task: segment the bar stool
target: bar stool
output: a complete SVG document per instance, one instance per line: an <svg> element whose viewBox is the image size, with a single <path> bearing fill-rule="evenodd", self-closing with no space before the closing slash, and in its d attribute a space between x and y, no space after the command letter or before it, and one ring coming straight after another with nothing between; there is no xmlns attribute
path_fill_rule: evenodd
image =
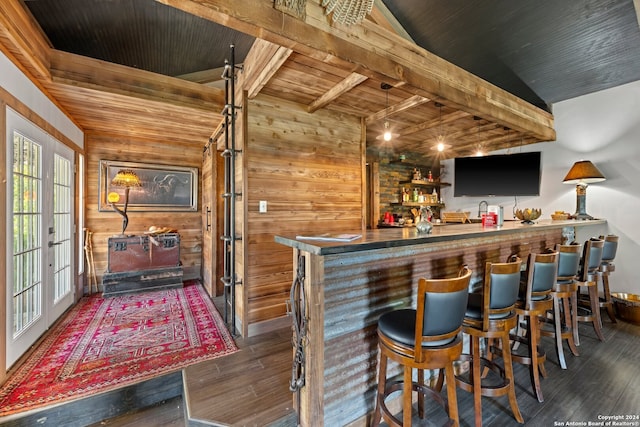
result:
<svg viewBox="0 0 640 427"><path fill-rule="evenodd" d="M559 256L556 283L551 294L553 298L553 311L548 311L545 321L553 322L552 330L541 328L541 335L555 338L557 355L561 369L567 369L564 352L563 341L567 341L571 353L575 356L579 356L575 341L577 333L577 321L575 312L577 304L577 293L578 287L575 281L578 270L582 248L580 244L573 244L565 245L559 244L554 247Z"/></svg>
<svg viewBox="0 0 640 427"><path fill-rule="evenodd" d="M598 278L601 274L599 270L603 252L604 244L604 240L590 238L584 245L582 258L579 265L579 269L576 280L578 286L579 304L578 302L576 317L578 322L590 322L593 326L596 334L601 341L605 341L602 329L602 323L601 319L597 284ZM575 344L580 345L578 337ZM581 293L582 290L586 290L586 293Z"/></svg>
<svg viewBox="0 0 640 427"><path fill-rule="evenodd" d="M518 319L518 326L523 322L526 326L524 337L517 333L510 336L512 343L512 361L518 363L529 366L530 375L534 393L539 402L543 402L544 400L540 384L540 374L546 377L546 371L544 365L546 354L540 345L540 319L549 310L553 309L553 299L551 293L556 281L558 265L558 251L548 250L543 253L531 253L528 258L525 280L521 282L521 289L515 308ZM519 344L523 344L527 352L519 352L514 349L519 348Z"/></svg>
<svg viewBox="0 0 640 427"><path fill-rule="evenodd" d="M510 332L517 324L515 306L518 296L520 277L521 260L518 258L512 262L504 263L486 263L482 293L470 293L462 330L469 335L471 343L470 353L461 355L461 360L469 360L471 367L468 377L461 375L456 377L456 385L466 391L473 393L476 426L482 426L482 417L481 396L491 397L507 395L515 419L520 423L524 422L517 403L510 346ZM497 340L502 348L503 368L489 358L491 352L487 352L487 357L483 357L480 351L480 338L490 341ZM500 383L488 382L489 378L481 372L481 365L487 374L494 373L499 376ZM481 383L483 378L487 378L486 384ZM486 348L490 348L489 341Z"/></svg>
<svg viewBox="0 0 640 427"><path fill-rule="evenodd" d="M447 279L420 279L418 283L417 298L417 308L396 310L382 315L378 321L378 332L380 356L376 402L372 426L377 426L382 418L392 426L411 426L412 410L412 391L418 391L418 411L420 418L424 418L424 397L428 395L445 408L453 425L458 426L459 420L453 362L458 359L462 351L461 327L467 304L469 283L472 271L465 266L460 271L458 277ZM403 390L402 402L403 410L402 422L393 416L386 405L386 400L389 395L397 390ZM388 358L403 366L403 381L388 382L386 376ZM440 377L434 389L424 384L424 369L440 369ZM447 405L439 394L443 384L442 369L445 370L447 389ZM412 380L413 368L418 370L417 383Z"/></svg>
<svg viewBox="0 0 640 427"><path fill-rule="evenodd" d="M599 269L602 279L603 295L599 299L599 307L605 309L612 323L617 323L613 307L613 302L611 296L609 284L609 277L611 272L615 271L615 265L613 262L616 255L618 244L618 236L614 235L608 235L606 236L600 236L600 239L604 241L603 253L601 263Z"/></svg>

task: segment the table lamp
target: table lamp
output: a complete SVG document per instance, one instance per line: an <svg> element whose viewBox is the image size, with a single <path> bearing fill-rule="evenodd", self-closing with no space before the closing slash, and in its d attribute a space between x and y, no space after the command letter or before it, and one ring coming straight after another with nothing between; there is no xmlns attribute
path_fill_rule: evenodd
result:
<svg viewBox="0 0 640 427"><path fill-rule="evenodd" d="M135 172L130 169L121 169L116 174L110 184L115 187L124 187L124 205L122 210L115 205L119 200L119 196L117 193L113 192L108 195L108 201L116 212L118 212L123 218L122 235L124 235L128 224L127 208L129 199L129 192L131 187L141 187L141 181Z"/></svg>
<svg viewBox="0 0 640 427"><path fill-rule="evenodd" d="M586 213L586 189L588 184L603 181L606 179L602 173L589 160L583 160L575 163L565 177L562 183L569 184L576 184L577 204L575 219L582 220L590 220L594 218Z"/></svg>

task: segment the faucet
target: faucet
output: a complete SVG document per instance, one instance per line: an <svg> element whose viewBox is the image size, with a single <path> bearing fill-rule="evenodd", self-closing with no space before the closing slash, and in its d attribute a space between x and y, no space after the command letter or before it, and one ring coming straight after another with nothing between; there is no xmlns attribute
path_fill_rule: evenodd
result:
<svg viewBox="0 0 640 427"><path fill-rule="evenodd" d="M480 218L482 217L482 213L485 213L485 215L488 211L488 202L484 200L479 203L478 218Z"/></svg>

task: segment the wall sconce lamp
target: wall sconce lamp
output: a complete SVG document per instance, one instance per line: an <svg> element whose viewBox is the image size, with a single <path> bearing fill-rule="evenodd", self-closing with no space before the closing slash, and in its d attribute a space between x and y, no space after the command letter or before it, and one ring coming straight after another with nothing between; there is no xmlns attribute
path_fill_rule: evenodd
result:
<svg viewBox="0 0 640 427"><path fill-rule="evenodd" d="M107 198L113 209L123 217L122 235L124 236L128 223L127 209L129 198L129 192L131 187L141 187L141 181L135 172L130 169L121 169L116 174L110 184L115 187L124 187L124 205L122 209L118 208L116 204L119 200L119 194L114 192L109 193Z"/></svg>
<svg viewBox="0 0 640 427"><path fill-rule="evenodd" d="M589 183L603 182L606 179L602 173L589 161L577 161L572 167L565 177L562 183L569 184L576 184L577 204L575 219L582 220L590 220L594 218L586 213L586 189Z"/></svg>

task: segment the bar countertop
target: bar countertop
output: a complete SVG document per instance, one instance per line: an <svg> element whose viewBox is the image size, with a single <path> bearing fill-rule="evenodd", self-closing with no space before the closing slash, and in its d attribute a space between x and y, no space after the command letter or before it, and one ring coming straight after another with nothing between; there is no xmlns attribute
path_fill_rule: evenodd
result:
<svg viewBox="0 0 640 427"><path fill-rule="evenodd" d="M606 220L601 219L589 220L554 220L546 219L537 221L533 224L523 224L519 221L505 221L502 226L483 227L481 223L463 224L435 224L431 234L422 234L417 232L416 228L391 228L375 229L362 231L346 230L345 233L362 235L362 237L348 242L340 241L330 241L296 238L296 236L275 236L275 241L286 246L299 249L317 255L329 255L404 246L481 237L490 234L494 235L509 234L526 231L605 224Z"/></svg>

